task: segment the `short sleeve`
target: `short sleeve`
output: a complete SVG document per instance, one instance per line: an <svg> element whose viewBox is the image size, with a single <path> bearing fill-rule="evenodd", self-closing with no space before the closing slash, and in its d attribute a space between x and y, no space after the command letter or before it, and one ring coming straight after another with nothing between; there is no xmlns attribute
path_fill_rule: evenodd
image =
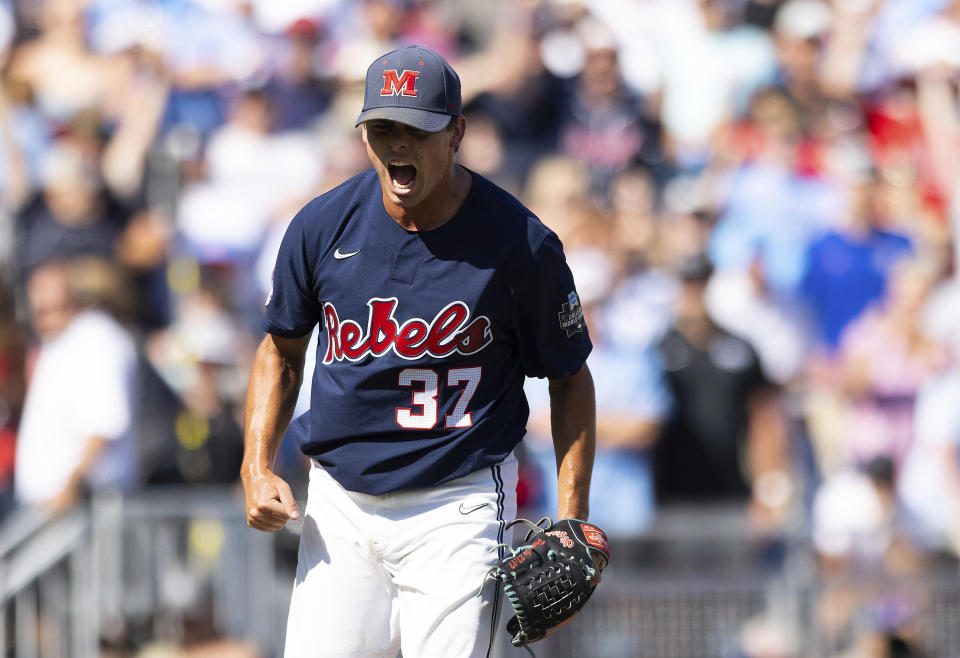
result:
<svg viewBox="0 0 960 658"><path fill-rule="evenodd" d="M306 236L306 221L308 214L309 204L291 222L282 240L272 277L271 288L266 301L266 309L261 325L265 332L288 338L296 338L308 334L321 318L321 311L314 282L313 268L316 264L310 257L310 242Z"/></svg>
<svg viewBox="0 0 960 658"><path fill-rule="evenodd" d="M573 374L582 367L592 347L572 274L565 260L560 241L555 234L550 231L532 252L532 261L517 279L514 285L516 329L521 360L525 376L534 377L561 378Z"/></svg>

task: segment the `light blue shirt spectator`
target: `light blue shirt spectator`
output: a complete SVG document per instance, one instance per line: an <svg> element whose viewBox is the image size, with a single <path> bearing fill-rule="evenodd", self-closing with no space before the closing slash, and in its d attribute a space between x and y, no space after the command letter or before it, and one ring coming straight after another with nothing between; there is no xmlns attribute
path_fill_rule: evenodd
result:
<svg viewBox="0 0 960 658"><path fill-rule="evenodd" d="M617 449L605 448L601 426L590 491L591 511L589 518L609 533L619 535L637 535L648 527L654 516L654 502L652 472L648 450ZM662 380L660 368L653 350L625 350L597 344L586 362L594 378L598 419L609 417L627 418L642 422L658 422L666 414L670 404L669 395ZM543 489L536 503L537 511L556 517L557 490L555 457L550 437L534 435L524 442L528 454L541 469ZM549 398L546 379L528 379L525 389L531 409L531 418L549 413Z"/></svg>
<svg viewBox="0 0 960 658"><path fill-rule="evenodd" d="M810 177L802 177L784 168L770 166L762 163L751 163L741 168L734 178L724 211L710 238L709 255L718 270L746 271L759 256L762 260L767 282L776 297L791 297L796 293L804 272L806 248L813 236L829 225L839 212L841 199L835 186L827 181Z"/></svg>

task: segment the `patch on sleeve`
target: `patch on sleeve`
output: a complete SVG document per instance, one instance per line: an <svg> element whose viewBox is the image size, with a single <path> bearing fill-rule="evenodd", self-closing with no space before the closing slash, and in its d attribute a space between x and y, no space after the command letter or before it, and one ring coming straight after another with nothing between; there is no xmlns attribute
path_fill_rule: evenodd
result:
<svg viewBox="0 0 960 658"><path fill-rule="evenodd" d="M567 302L562 305L561 310L558 314L559 321L561 328L565 331L568 338L573 336L575 333L582 332L584 328L584 315L577 292L573 291L568 294Z"/></svg>

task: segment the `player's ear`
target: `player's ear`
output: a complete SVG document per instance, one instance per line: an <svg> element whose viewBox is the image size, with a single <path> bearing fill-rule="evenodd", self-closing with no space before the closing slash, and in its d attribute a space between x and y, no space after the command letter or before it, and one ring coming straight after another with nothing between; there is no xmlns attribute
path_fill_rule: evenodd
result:
<svg viewBox="0 0 960 658"><path fill-rule="evenodd" d="M459 148L464 136L466 127L466 118L462 115L461 115L454 118L450 123L450 146L454 149L455 153Z"/></svg>
<svg viewBox="0 0 960 658"><path fill-rule="evenodd" d="M361 133L362 141L365 145L368 143L367 138L367 128L366 123L362 123L360 127L361 129Z"/></svg>

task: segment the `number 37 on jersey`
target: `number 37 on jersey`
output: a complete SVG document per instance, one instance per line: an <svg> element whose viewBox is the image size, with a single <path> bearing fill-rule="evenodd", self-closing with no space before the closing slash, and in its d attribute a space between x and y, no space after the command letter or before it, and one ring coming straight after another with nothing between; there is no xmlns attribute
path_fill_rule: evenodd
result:
<svg viewBox="0 0 960 658"><path fill-rule="evenodd" d="M414 317L400 324L394 317L398 303L397 298L371 298L367 303L369 311L366 328L352 320L341 320L333 303L323 304L323 321L329 337L323 365L345 360L355 362L370 356L379 357L391 352L403 359L412 361L427 356L442 358L455 354L468 355L478 352L492 342L489 318L482 315L472 319L469 307L462 301L451 302L430 321ZM480 384L483 368L476 366L451 368L444 371L432 368L406 367L399 372L397 386L411 389L411 406L396 408L396 422L403 429L426 430L437 428L454 429L470 427L472 423L469 405ZM457 397L451 412L439 417L439 397L441 386L447 387Z"/></svg>

